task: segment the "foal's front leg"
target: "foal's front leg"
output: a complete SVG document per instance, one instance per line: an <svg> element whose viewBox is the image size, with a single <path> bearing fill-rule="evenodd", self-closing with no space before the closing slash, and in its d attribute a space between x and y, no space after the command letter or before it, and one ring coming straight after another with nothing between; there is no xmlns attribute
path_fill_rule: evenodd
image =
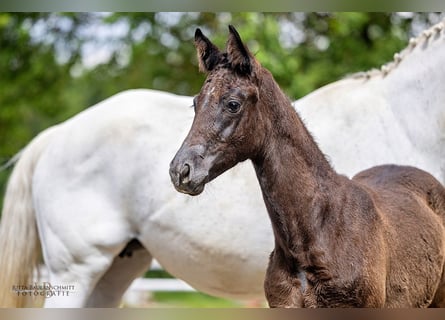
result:
<svg viewBox="0 0 445 320"><path fill-rule="evenodd" d="M264 286L266 298L270 308L291 308L304 307L303 296L301 289L301 283L295 272L292 272L286 262L281 250L275 249L271 254L266 274Z"/></svg>

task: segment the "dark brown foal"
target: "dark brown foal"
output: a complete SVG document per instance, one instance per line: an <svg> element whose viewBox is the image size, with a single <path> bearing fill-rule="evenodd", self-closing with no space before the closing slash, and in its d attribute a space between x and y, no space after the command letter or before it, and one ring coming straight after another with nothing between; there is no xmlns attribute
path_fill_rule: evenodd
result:
<svg viewBox="0 0 445 320"><path fill-rule="evenodd" d="M203 192L205 184L241 161L252 159L275 234L275 247L271 255L265 282L265 291L270 307L413 307L442 306L445 301L443 272L445 257L444 219L445 215L445 190L437 180L427 173L416 168L388 165L371 168L350 179L335 173L270 73L260 65L246 47L233 27L229 27L230 33L225 52L221 52L197 29L195 39L200 68L209 75L195 101L195 117L191 130L171 163L170 172L172 182L178 191L194 195Z"/></svg>

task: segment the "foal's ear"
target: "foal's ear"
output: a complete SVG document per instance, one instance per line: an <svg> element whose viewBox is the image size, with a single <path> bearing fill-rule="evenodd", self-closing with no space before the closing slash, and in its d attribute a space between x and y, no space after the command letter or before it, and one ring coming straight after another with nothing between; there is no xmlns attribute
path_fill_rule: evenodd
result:
<svg viewBox="0 0 445 320"><path fill-rule="evenodd" d="M226 49L228 56L229 61L234 69L242 74L250 75L253 69L254 58L248 49L243 43L239 34L235 28L231 25L229 25L229 38L226 45Z"/></svg>
<svg viewBox="0 0 445 320"><path fill-rule="evenodd" d="M197 52L198 59L199 65L199 70L202 72L208 72L215 68L218 63L220 59L221 54L218 49L202 32L198 27L195 32L195 45Z"/></svg>

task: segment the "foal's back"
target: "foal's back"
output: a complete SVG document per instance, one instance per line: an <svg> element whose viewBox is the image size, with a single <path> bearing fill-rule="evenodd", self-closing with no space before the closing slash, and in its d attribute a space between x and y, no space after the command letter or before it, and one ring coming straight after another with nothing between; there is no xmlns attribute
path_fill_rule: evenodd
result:
<svg viewBox="0 0 445 320"><path fill-rule="evenodd" d="M392 204L400 203L404 201L405 196L411 199L415 199L428 207L441 217L443 222L445 222L445 189L443 185L429 173L417 168L408 166L390 165L380 165L360 172L353 177L354 181L362 183L374 191L378 193L378 198L383 197L393 198ZM396 212L403 214L400 210ZM405 204L401 203L405 208Z"/></svg>
<svg viewBox="0 0 445 320"><path fill-rule="evenodd" d="M384 165L371 168L357 174L353 179L369 191L385 225L384 235L387 245L387 269L391 270L387 279L387 297L393 297L390 301L386 301L387 306L392 307L411 305L410 301L424 301L418 306L439 305L445 305L445 281L443 274L443 269L445 258L445 189L433 176L426 172L413 167L390 165Z"/></svg>

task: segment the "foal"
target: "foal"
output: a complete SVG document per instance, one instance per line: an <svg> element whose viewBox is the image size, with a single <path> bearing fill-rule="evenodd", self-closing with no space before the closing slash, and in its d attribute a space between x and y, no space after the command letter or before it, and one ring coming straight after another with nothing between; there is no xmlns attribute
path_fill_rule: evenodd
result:
<svg viewBox="0 0 445 320"><path fill-rule="evenodd" d="M196 196L203 191L205 184L240 162L250 158L253 162L273 228L275 239L275 248L271 254L265 282L266 299L271 307L411 307L442 306L445 302L445 288L443 274L445 254L444 222L445 210L445 189L431 175L416 168L390 165L375 167L359 173L351 180L336 173L319 149L299 117L268 71L262 67L245 46L236 30L231 26L225 53L221 52L197 29L195 39L200 69L208 74L205 84L194 101L195 117L191 130L170 165L170 173L173 184L178 191Z"/></svg>

